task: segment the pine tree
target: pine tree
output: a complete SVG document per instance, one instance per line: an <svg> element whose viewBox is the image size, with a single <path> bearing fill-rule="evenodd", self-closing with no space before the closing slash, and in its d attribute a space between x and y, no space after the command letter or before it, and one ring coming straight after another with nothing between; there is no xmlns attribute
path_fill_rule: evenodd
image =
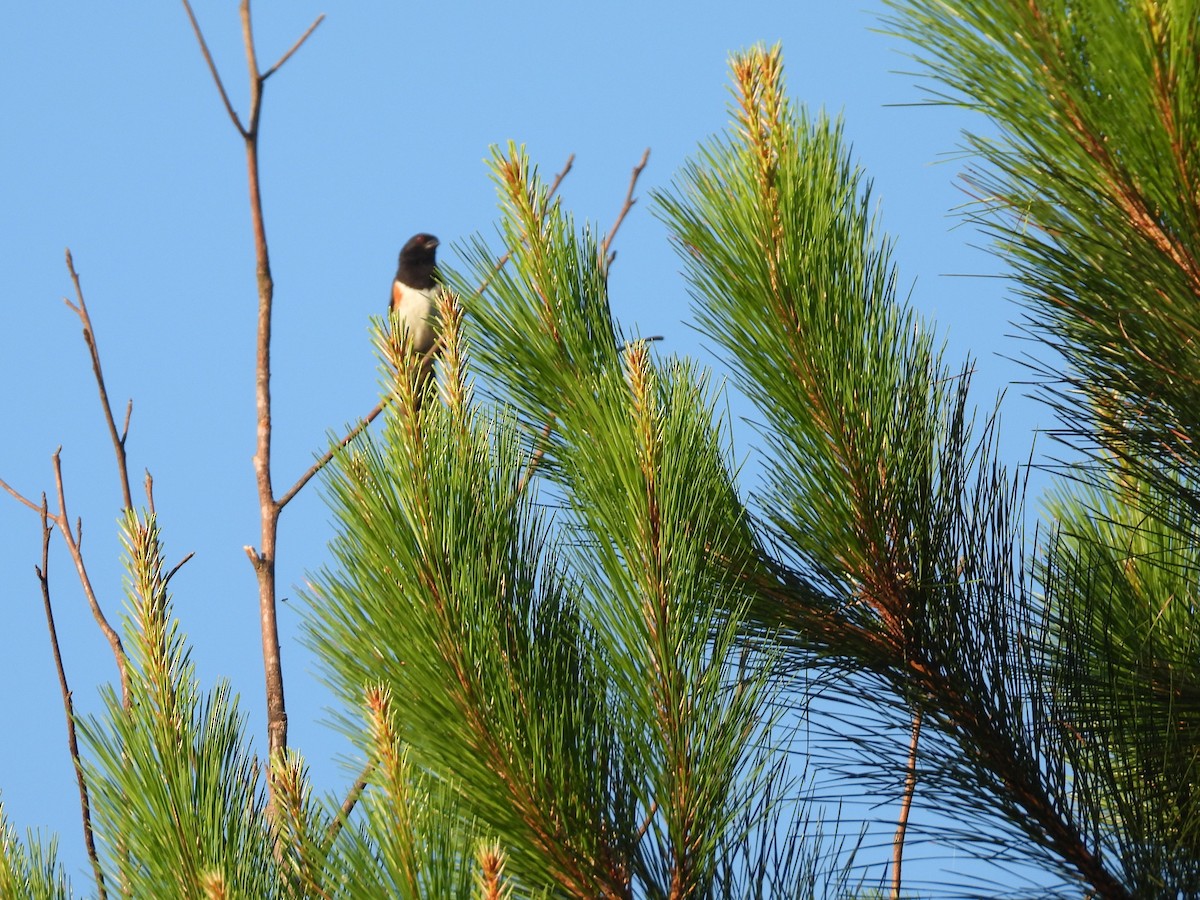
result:
<svg viewBox="0 0 1200 900"><path fill-rule="evenodd" d="M269 799L228 687L200 691L170 601L153 511L125 517L130 576L129 695L108 692L106 716L80 722L105 891L140 897L655 897L862 896L881 883L893 896L1020 893L1009 886L902 881L904 819L882 856L805 795L790 728L798 718L825 729L845 777L834 786L906 809L914 788L946 814L942 840L977 858L1040 868L1031 896L1171 897L1200 895L1200 801L1194 783L1200 700L1195 612L1199 502L1194 439L1200 432L1198 130L1196 1L896 0L893 28L910 39L944 102L963 103L990 116L996 134L972 137L973 220L993 238L1023 297L1042 387L1068 451L1031 538L1023 473L997 459L998 418L974 413L970 361L948 362L933 329L898 295L895 257L839 122L809 114L788 99L778 47L733 56L731 122L653 199L682 263L699 328L721 353L760 433L756 481L741 477L719 386L702 366L621 329L608 308L609 240L572 218L519 146L497 149L490 165L500 199L500 251L475 238L444 273L441 379L435 388L379 322L383 423L335 452L323 482L336 524L331 563L310 581L307 633L365 768L345 804L315 798L302 759L293 753L271 761ZM0 888L5 896L68 897L51 845L19 840L0 818Z"/></svg>

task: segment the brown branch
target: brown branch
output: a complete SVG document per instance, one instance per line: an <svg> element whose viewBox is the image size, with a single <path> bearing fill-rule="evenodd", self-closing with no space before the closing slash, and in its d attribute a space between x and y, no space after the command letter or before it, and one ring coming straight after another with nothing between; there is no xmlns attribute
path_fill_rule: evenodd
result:
<svg viewBox="0 0 1200 900"><path fill-rule="evenodd" d="M132 399L128 402L123 430L118 431L110 400L107 392L94 330L82 291L80 278L74 266L70 248L65 251L66 264L75 290L78 303L74 304L67 300L63 301L78 315L83 327L83 335L88 348L103 410L117 460L123 499L123 509L132 509L131 491L125 446L132 412Z"/></svg>
<svg viewBox="0 0 1200 900"><path fill-rule="evenodd" d="M630 181L624 202L613 225L603 240L598 254L602 268L607 269L613 259L608 256L612 242L627 215L635 203L634 193L639 177L649 161L650 148L646 148L639 162L632 170Z"/></svg>
<svg viewBox="0 0 1200 900"><path fill-rule="evenodd" d="M88 790L80 755L74 718L73 701L66 676L54 618L48 580L48 559L52 527L45 494L43 492L40 508L42 535L42 555L40 567L35 566L35 571L39 580L55 666L58 677L67 727L68 746L79 790L82 822L87 853L93 869L100 900L105 900L106 894L104 875L98 859L91 820Z"/></svg>
<svg viewBox="0 0 1200 900"><path fill-rule="evenodd" d="M893 843L892 880L891 900L900 900L901 894L903 857L906 832L917 783L917 767L918 745L923 716L920 707L915 707L913 713L911 731L911 739L905 779L905 787Z"/></svg>
<svg viewBox="0 0 1200 900"><path fill-rule="evenodd" d="M35 512L40 512L41 508L38 504L32 501L17 491L1 478L0 480L0 486L15 499ZM57 523L57 519L53 520Z"/></svg>
<svg viewBox="0 0 1200 900"><path fill-rule="evenodd" d="M222 101L232 122L239 133L246 137L247 131L233 107L227 93L196 18L188 0L182 0L184 6L203 56L218 90Z"/></svg>
<svg viewBox="0 0 1200 900"><path fill-rule="evenodd" d="M52 455L59 511L52 519L59 527L76 568L77 573L94 618L111 646L120 675L123 704L127 709L131 701L126 655L119 635L108 621L98 601L85 565L81 550L82 534L81 518L77 524L78 530L76 534L71 533L65 499L65 490L61 465L61 447Z"/></svg>
<svg viewBox="0 0 1200 900"><path fill-rule="evenodd" d="M340 832L366 788L368 780L375 766L374 761L368 761L359 777L351 788L341 806L337 815L327 828L325 838L325 849L327 850Z"/></svg>
<svg viewBox="0 0 1200 900"><path fill-rule="evenodd" d="M316 461L278 501L278 505L281 509L288 504L319 471L330 462L339 450L345 447L374 421L390 401L389 397L379 403L350 430L337 444Z"/></svg>
<svg viewBox="0 0 1200 900"><path fill-rule="evenodd" d="M254 465L261 518L261 548L245 547L258 581L266 699L269 753L273 758L283 753L287 745L287 722L278 628L275 563L279 516L284 504L275 499L271 478L272 412L270 390L270 357L273 299L273 284L263 210L257 141L265 80L294 55L323 20L321 15L265 74L259 70L252 26L250 0L241 0L239 8L244 49L250 84L250 111L244 127L234 111L188 0L183 0L200 48L232 120L245 144L250 212L255 251L258 304L256 351L255 400L257 431Z"/></svg>
<svg viewBox="0 0 1200 900"><path fill-rule="evenodd" d="M321 13L316 19L287 52L261 76L261 80L264 82L287 62L300 48L325 19L325 14Z"/></svg>
<svg viewBox="0 0 1200 900"><path fill-rule="evenodd" d="M94 617L111 645L121 678L123 702L128 705L130 698L126 658L119 635L108 622L98 602L85 566L81 551L82 533L81 519L78 523L78 531L73 533L70 526L65 503L65 492L61 468L61 447L55 451L52 458L55 474L59 511L53 515L47 514L50 521L58 526L75 565L83 589ZM16 500L37 513L42 514L43 506L30 500L1 479L0 486Z"/></svg>

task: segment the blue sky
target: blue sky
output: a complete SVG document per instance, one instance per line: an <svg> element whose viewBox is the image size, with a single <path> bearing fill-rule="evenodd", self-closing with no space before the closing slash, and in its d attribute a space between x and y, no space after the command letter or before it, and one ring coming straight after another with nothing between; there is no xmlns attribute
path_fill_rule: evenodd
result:
<svg viewBox="0 0 1200 900"><path fill-rule="evenodd" d="M961 110L911 107L923 98L897 41L876 31L882 3L833 0L680 4L617 2L584 8L557 4L264 2L254 7L260 62L269 66L321 11L329 16L305 48L268 83L262 126L263 188L276 289L274 367L276 489L286 490L335 431L373 407L377 396L367 317L383 312L398 248L412 232L429 230L449 245L479 231L491 236L496 200L483 162L492 143L523 142L548 176L577 155L561 196L578 217L608 227L621 205L632 165L651 147L637 205L620 232L611 286L613 311L627 329L666 336L665 351L694 354L720 370L691 327L685 282L646 196L727 121L727 54L756 42L782 42L793 98L844 115L847 135L871 177L911 300L948 337L950 361L977 356L976 398L984 407L1022 371L999 355L1023 349L1003 339L1019 314L1000 279L948 277L997 273L999 263L974 247L985 239L950 214L967 199L957 185L959 130L972 122ZM265 743L256 587L242 546L258 542L258 512L252 471L255 286L242 146L224 112L179 4L10 4L0 36L0 373L0 477L31 497L53 489L50 455L61 444L70 515L83 517L85 557L110 618L124 602L115 520L121 502L114 466L77 320L59 299L71 293L62 250L71 247L95 325L114 404L135 400L128 448L132 472L151 470L171 562L196 552L172 585L201 679L231 678L260 750ZM14 825L58 830L77 887L86 885L75 791L37 581L40 537L36 516L0 494L0 704L7 737L0 744L0 794ZM309 756L319 788L339 791L346 779L333 760L345 745L323 722L328 698L298 637L299 612L284 603L281 621L291 741ZM50 580L71 687L82 712L98 708L96 684L116 678L112 659L87 609L64 548L54 543ZM278 579L286 597L324 562L330 519L314 482L283 514ZM238 110L246 110L245 69L235 2L195 1L195 8ZM1014 388L1006 401L1007 448L1014 463L1026 459L1033 427L1046 417Z"/></svg>

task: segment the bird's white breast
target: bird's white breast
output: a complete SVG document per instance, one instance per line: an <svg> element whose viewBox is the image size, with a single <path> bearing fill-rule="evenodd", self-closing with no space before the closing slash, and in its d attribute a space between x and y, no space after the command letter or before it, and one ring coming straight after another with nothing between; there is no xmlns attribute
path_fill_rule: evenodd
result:
<svg viewBox="0 0 1200 900"><path fill-rule="evenodd" d="M408 286L398 281L393 284L393 307L398 327L407 328L414 350L421 353L426 353L434 346L438 331L438 322L436 301L438 288L419 289Z"/></svg>

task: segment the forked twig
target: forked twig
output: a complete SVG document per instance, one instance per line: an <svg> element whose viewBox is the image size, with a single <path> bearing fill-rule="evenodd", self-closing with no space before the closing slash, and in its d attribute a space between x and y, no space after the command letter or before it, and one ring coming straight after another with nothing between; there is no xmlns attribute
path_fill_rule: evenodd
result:
<svg viewBox="0 0 1200 900"><path fill-rule="evenodd" d="M239 7L244 48L250 83L250 109L244 126L234 110L188 0L182 0L208 68L229 114L244 143L248 170L248 187L255 253L258 302L255 375L256 445L253 460L260 510L260 549L245 547L253 566L258 585L267 714L268 747L273 759L287 748L287 720L277 615L276 572L278 521L284 504L274 497L271 468L272 436L272 411L270 385L270 360L274 282L272 278L263 212L258 147L258 132L265 81L298 51L324 19L321 15L265 74L258 67L249 0L242 0ZM273 806L275 789L269 786Z"/></svg>
<svg viewBox="0 0 1200 900"><path fill-rule="evenodd" d="M94 617L111 646L120 675L123 703L127 709L130 702L130 687L126 657L120 637L110 624L99 604L84 562L81 549L82 532L81 519L77 524L77 531L72 531L67 513L59 447L52 456L55 477L58 512L52 515L46 510L47 519L58 527L74 563L82 587ZM0 487L21 503L40 515L44 507L34 502L0 479Z"/></svg>

